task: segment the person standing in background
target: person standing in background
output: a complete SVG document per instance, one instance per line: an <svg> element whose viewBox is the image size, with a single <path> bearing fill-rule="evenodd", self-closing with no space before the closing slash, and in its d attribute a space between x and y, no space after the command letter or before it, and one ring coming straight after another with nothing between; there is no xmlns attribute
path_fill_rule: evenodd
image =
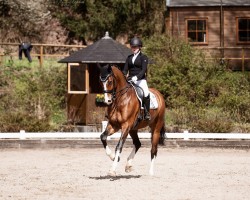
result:
<svg viewBox="0 0 250 200"><path fill-rule="evenodd" d="M28 62L32 62L31 55L30 57L30 52L32 49L32 45L29 43L22 42L19 46L19 59L22 60L22 53L24 53L25 57L30 61Z"/></svg>

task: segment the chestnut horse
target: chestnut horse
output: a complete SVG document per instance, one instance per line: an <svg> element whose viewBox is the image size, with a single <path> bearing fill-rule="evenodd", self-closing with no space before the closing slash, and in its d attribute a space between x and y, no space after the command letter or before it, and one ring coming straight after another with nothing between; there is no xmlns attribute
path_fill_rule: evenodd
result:
<svg viewBox="0 0 250 200"><path fill-rule="evenodd" d="M108 65L101 67L99 64L100 72L100 80L102 84L105 102L108 106L107 111L108 124L105 130L100 137L107 154L113 162L112 166L109 172L109 175L114 176L116 175L116 168L119 161L123 146L128 135L129 134L131 136L134 146L133 150L127 159L127 163L125 169L126 173L132 171L132 162L136 153L141 146L141 143L138 136L138 129L148 126L151 128L151 134L152 136L151 141L152 145L151 152L151 161L149 173L152 175L154 174L154 163L157 153L158 144L164 144L165 128L165 102L163 97L160 92L155 89L150 88L150 92L154 94L157 100L158 104L158 108L150 110L151 117L151 121L140 120L137 124L136 122L141 111L140 106L141 106L134 89L131 83L129 83L123 73L116 66L112 66ZM120 130L121 128L121 135L118 143L116 147L115 154L112 154L111 150L107 144L107 137L111 135Z"/></svg>

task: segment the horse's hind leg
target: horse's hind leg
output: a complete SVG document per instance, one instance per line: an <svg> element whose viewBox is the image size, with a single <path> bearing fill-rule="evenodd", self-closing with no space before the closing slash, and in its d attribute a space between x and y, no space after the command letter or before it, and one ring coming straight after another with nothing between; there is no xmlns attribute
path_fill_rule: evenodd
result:
<svg viewBox="0 0 250 200"><path fill-rule="evenodd" d="M141 143L138 136L138 130L132 130L134 131L130 131L129 133L133 141L134 146L132 151L127 159L127 163L125 169L126 172L128 173L132 171L132 162L135 156L135 155L141 146Z"/></svg>
<svg viewBox="0 0 250 200"><path fill-rule="evenodd" d="M158 149L158 145L160 138L160 130L157 129L159 128L155 128L153 129L152 130L152 139L151 143L152 141L151 154L151 162L149 172L149 173L152 177L154 174L154 165L157 154Z"/></svg>

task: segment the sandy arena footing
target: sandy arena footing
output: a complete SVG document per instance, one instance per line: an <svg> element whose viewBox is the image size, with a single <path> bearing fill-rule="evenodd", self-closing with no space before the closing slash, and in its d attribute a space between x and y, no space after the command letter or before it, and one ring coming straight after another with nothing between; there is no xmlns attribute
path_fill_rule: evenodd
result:
<svg viewBox="0 0 250 200"><path fill-rule="evenodd" d="M219 199L232 200L241 199L239 200L249 199L250 193L250 167L249 151L241 149L195 148L159 148L158 155L155 165L155 177L148 176L148 172L150 164L150 148L141 148L135 158L134 163L134 171L128 174L124 171L127 157L132 150L131 146L123 149L120 163L118 165L117 172L118 176L114 178L106 176L112 163L105 153L103 148L67 148L45 149L1 149L0 154L1 165L0 166L0 199L31 200L49 199L72 200L76 199L97 200L137 199L142 200L152 199L173 200L201 200Z"/></svg>

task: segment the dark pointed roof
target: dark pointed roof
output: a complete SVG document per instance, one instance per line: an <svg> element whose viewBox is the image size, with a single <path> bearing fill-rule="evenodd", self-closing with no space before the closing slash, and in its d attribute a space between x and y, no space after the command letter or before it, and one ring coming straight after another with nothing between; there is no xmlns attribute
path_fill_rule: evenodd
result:
<svg viewBox="0 0 250 200"><path fill-rule="evenodd" d="M131 54L131 50L127 47L114 40L110 37L109 36L108 32L106 32L105 36L101 39L91 45L88 46L59 61L61 63L125 63L127 56Z"/></svg>

